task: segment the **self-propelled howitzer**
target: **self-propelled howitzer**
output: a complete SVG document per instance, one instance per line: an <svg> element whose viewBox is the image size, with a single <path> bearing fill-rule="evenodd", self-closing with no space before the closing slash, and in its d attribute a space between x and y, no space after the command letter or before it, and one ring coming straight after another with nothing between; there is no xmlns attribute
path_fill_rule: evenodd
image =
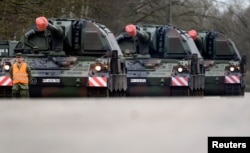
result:
<svg viewBox="0 0 250 153"><path fill-rule="evenodd" d="M237 96L244 95L244 91L246 82L245 83L246 67L246 56L241 56L233 40L229 38L226 34L224 34L218 31L204 31L198 32L194 30L190 30L188 33L194 40L200 52L204 58L205 76L205 95L230 96Z"/></svg>
<svg viewBox="0 0 250 153"><path fill-rule="evenodd" d="M31 97L96 97L123 96L124 97L127 83L124 59L121 51L112 32L105 26L89 19L58 19L56 18L47 20L45 17L40 17L36 19L36 24L26 33L24 35L15 49L15 53L22 52L25 60L31 66L33 78L30 83L30 93ZM11 64L15 61L13 60Z"/></svg>
<svg viewBox="0 0 250 153"><path fill-rule="evenodd" d="M124 30L116 37L119 45L126 58L127 78L128 79L127 96L177 96L182 95L186 96L193 95L203 95L204 87L204 83L205 75L204 77L203 59L193 41L191 37L186 34L176 27L167 25L127 25Z"/></svg>

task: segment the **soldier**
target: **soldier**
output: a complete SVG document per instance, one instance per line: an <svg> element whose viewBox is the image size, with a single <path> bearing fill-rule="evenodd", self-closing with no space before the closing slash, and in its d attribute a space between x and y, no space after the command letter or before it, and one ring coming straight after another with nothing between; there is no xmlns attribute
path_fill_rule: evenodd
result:
<svg viewBox="0 0 250 153"><path fill-rule="evenodd" d="M17 53L16 56L15 62L12 66L10 70L10 76L13 82L12 89L12 97L29 97L29 83L32 77L31 74L31 70L29 65L23 60L22 53Z"/></svg>

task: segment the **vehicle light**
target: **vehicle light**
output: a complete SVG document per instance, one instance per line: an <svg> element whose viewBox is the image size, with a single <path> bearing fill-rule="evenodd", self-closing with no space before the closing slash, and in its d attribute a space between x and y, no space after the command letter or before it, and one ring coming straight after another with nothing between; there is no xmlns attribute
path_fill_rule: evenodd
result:
<svg viewBox="0 0 250 153"><path fill-rule="evenodd" d="M5 71L9 71L10 69L10 65L4 65L4 69Z"/></svg>
<svg viewBox="0 0 250 153"><path fill-rule="evenodd" d="M240 70L240 66L237 66L237 69Z"/></svg>
<svg viewBox="0 0 250 153"><path fill-rule="evenodd" d="M183 72L183 68L181 67L180 67L176 70L180 73Z"/></svg>
<svg viewBox="0 0 250 153"><path fill-rule="evenodd" d="M105 70L108 70L108 66L109 65L105 64L103 66Z"/></svg>
<svg viewBox="0 0 250 153"><path fill-rule="evenodd" d="M235 71L235 67L232 66L228 69L232 72Z"/></svg>
<svg viewBox="0 0 250 153"><path fill-rule="evenodd" d="M102 68L101 65L96 65L95 68L96 71L101 71Z"/></svg>

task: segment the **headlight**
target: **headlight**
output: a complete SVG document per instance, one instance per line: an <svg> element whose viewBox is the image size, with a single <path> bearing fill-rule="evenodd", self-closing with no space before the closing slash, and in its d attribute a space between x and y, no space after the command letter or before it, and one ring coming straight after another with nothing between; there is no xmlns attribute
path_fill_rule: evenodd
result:
<svg viewBox="0 0 250 153"><path fill-rule="evenodd" d="M109 68L108 64L104 63L106 62L100 63L102 62L97 62L91 66L91 69L96 72L107 72L108 70L108 66Z"/></svg>
<svg viewBox="0 0 250 153"><path fill-rule="evenodd" d="M4 65L4 67L3 67L5 71L9 71L10 69L10 65L6 65L8 64Z"/></svg>
<svg viewBox="0 0 250 153"><path fill-rule="evenodd" d="M183 68L181 67L180 67L176 70L180 73L183 72Z"/></svg>
<svg viewBox="0 0 250 153"><path fill-rule="evenodd" d="M106 64L103 65L104 70L108 70L108 67L110 67Z"/></svg>
<svg viewBox="0 0 250 153"><path fill-rule="evenodd" d="M231 72L235 71L235 67L234 66L230 66L229 69Z"/></svg>
<svg viewBox="0 0 250 153"><path fill-rule="evenodd" d="M102 68L101 65L95 65L94 69L97 71L101 71Z"/></svg>
<svg viewBox="0 0 250 153"><path fill-rule="evenodd" d="M11 66L11 63L9 62L5 62L3 66L4 71L9 71Z"/></svg>

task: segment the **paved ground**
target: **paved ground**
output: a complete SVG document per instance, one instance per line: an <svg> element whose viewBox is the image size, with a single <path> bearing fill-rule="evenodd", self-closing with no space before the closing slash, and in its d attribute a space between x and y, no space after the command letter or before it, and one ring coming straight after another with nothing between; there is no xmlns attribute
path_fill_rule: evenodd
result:
<svg viewBox="0 0 250 153"><path fill-rule="evenodd" d="M186 152L197 153L207 153L207 136L250 136L250 93L246 93L245 97L234 98L218 97L194 98L137 98L133 99L129 98L115 99L57 99L53 100L43 99L33 99L30 101L8 101L5 99L0 99L0 153L151 153L155 152L160 153L182 153Z"/></svg>

